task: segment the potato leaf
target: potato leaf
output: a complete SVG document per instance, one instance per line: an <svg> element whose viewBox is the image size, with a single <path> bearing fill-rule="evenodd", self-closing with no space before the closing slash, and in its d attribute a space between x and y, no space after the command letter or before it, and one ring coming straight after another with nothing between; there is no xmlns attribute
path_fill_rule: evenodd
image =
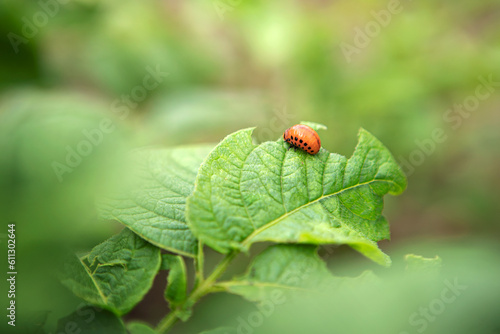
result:
<svg viewBox="0 0 500 334"><path fill-rule="evenodd" d="M285 243L334 244L347 244L381 265L390 265L390 258L379 249L376 242L390 237L388 223L382 215L383 196L388 193L398 195L406 188L406 178L390 153L375 137L365 130L360 129L359 142L350 160L322 148L315 156L299 150L293 150L281 139L256 145L252 141L252 128L238 131L228 136L210 153L201 166L196 181L195 192L188 198L187 207L188 224L195 235L204 243L223 254L235 249L246 251L256 241L271 241Z"/></svg>
<svg viewBox="0 0 500 334"><path fill-rule="evenodd" d="M121 319L114 314L110 312L90 306L86 306L77 310L69 315L58 320L57 329L56 333L67 333L92 334L98 333L115 334L127 334L127 331Z"/></svg>
<svg viewBox="0 0 500 334"><path fill-rule="evenodd" d="M442 260L438 255L433 258L426 258L422 256L413 254L407 254L405 257L406 267L406 271L410 273L439 273L441 269L442 265Z"/></svg>
<svg viewBox="0 0 500 334"><path fill-rule="evenodd" d="M195 256L197 249L197 243L196 239L186 224L185 213L186 199L192 193L198 168L213 146L194 146L192 147L181 147L173 149L148 149L135 152L132 159L138 166L134 181L135 187L123 194L102 201L99 205L103 218L118 220L146 240L159 247L175 253L191 257Z"/></svg>
<svg viewBox="0 0 500 334"><path fill-rule="evenodd" d="M160 249L148 243L129 230L125 228L119 234L112 237L96 247L87 255L81 258L74 257L64 265L64 270L61 274L61 282L71 290L74 294L90 303L109 310L118 315L123 315L132 309L143 297L151 287L155 276L160 268L161 260Z"/></svg>
<svg viewBox="0 0 500 334"><path fill-rule="evenodd" d="M229 292L241 295L247 299L253 301L262 301L266 299L285 299L284 293L290 291L301 291L318 289L322 286L328 284L341 284L342 278L335 278L328 270L325 264L316 253L317 247L310 245L286 245L282 244L269 247L256 257L248 269L246 274L229 282L221 282L219 285L223 287Z"/></svg>
<svg viewBox="0 0 500 334"><path fill-rule="evenodd" d="M170 304L172 309L173 308L183 301L186 297L187 281L186 272L186 268L183 257L170 254L162 254L162 264L161 269L168 270L167 282L168 282L165 292L165 298Z"/></svg>
<svg viewBox="0 0 500 334"><path fill-rule="evenodd" d="M130 334L157 334L157 332L147 324L146 323L138 322L132 322L127 324L127 329Z"/></svg>

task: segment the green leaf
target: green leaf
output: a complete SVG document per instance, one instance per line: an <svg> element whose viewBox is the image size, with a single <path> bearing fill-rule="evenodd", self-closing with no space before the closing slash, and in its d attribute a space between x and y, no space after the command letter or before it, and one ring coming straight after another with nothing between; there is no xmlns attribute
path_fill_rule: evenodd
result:
<svg viewBox="0 0 500 334"><path fill-rule="evenodd" d="M412 272L433 273L437 273L441 270L442 264L442 260L438 255L433 258L426 258L418 255L412 254L408 254L404 257L407 264L406 269L407 272Z"/></svg>
<svg viewBox="0 0 500 334"><path fill-rule="evenodd" d="M127 328L129 333L132 334L157 334L157 332L147 324L139 322L132 322L127 324Z"/></svg>
<svg viewBox="0 0 500 334"><path fill-rule="evenodd" d="M91 334L99 333L114 334L127 334L127 332L122 321L114 314L105 310L97 309L91 306L86 306L59 320L57 326L57 333L68 333Z"/></svg>
<svg viewBox="0 0 500 334"><path fill-rule="evenodd" d="M310 122L306 121L303 121L299 123L305 125L306 125L310 127L311 128L316 131L321 130L327 130L327 126L319 123Z"/></svg>
<svg viewBox="0 0 500 334"><path fill-rule="evenodd" d="M369 285L374 285L381 284L382 280L377 276L370 270L364 270L359 276L355 277L343 277L339 279L343 280L338 284L337 288L343 289L347 287L353 289L357 287Z"/></svg>
<svg viewBox="0 0 500 334"><path fill-rule="evenodd" d="M105 218L118 220L146 240L159 247L178 254L194 257L197 251L197 240L187 226L185 216L186 199L192 193L196 176L199 166L213 146L197 146L195 147L181 147L173 149L152 149L135 152L134 157L138 167L138 175L134 175L136 187L124 194L108 200L100 204L101 215Z"/></svg>
<svg viewBox="0 0 500 334"><path fill-rule="evenodd" d="M167 278L168 283L165 292L165 298L170 304L172 309L174 308L185 300L186 296L187 283L186 272L186 268L184 260L181 256L179 256L168 254L162 254L162 263L161 270L169 270Z"/></svg>
<svg viewBox="0 0 500 334"><path fill-rule="evenodd" d="M137 304L152 286L153 280L159 269L161 262L160 250L142 239L126 228L119 233L96 247L87 255L79 259L75 257L69 262L65 263L61 281L67 287L76 295L92 304L105 308L119 315L125 314Z"/></svg>
<svg viewBox="0 0 500 334"><path fill-rule="evenodd" d="M288 145L281 139L256 145L252 143L252 129L244 129L227 136L207 157L200 168L194 193L188 198L187 215L191 230L203 242L223 254L235 249L246 251L254 242L271 241L282 243L337 244L347 244L379 264L390 265L390 258L378 248L376 241L389 238L389 224L382 215L383 196L388 193L398 195L406 188L406 178L390 153L374 136L361 128L359 135L359 141L354 153L350 159L323 149L315 156L302 151L288 150Z"/></svg>
<svg viewBox="0 0 500 334"><path fill-rule="evenodd" d="M325 264L316 253L317 247L310 245L276 245L269 247L256 257L248 269L247 273L241 277L237 278L232 281L218 283L228 291L242 296L251 301L261 301L267 298L284 298L283 292L301 290L316 290L327 284L338 284L343 280L340 278L334 278L328 270Z"/></svg>

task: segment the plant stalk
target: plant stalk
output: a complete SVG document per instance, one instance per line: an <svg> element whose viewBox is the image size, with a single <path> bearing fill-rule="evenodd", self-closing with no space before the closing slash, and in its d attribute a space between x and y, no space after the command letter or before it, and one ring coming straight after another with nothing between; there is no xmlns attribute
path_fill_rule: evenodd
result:
<svg viewBox="0 0 500 334"><path fill-rule="evenodd" d="M216 281L226 270L228 266L239 252L233 251L225 256L223 260L217 265L209 276L204 280L199 280L198 284L187 299L182 304L177 307L181 310L186 306L190 307L196 303L201 298L207 294L212 292L219 291L219 289L213 289ZM162 319L156 328L156 331L161 334L168 332L171 328L179 319L177 310L173 310Z"/></svg>
<svg viewBox="0 0 500 334"><path fill-rule="evenodd" d="M204 280L204 258L203 247L203 243L199 239L198 246L198 255L196 259L195 260L195 283L194 288L198 287Z"/></svg>
<svg viewBox="0 0 500 334"><path fill-rule="evenodd" d="M158 325L156 329L157 333L167 333L171 328L177 321L179 319L175 310L173 310L163 318Z"/></svg>

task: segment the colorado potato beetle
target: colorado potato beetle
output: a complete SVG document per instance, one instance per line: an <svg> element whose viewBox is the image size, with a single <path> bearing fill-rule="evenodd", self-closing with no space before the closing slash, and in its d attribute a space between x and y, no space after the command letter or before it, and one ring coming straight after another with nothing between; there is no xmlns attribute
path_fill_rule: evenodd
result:
<svg viewBox="0 0 500 334"><path fill-rule="evenodd" d="M313 155L317 154L319 151L321 146L321 142L319 136L315 130L308 126L300 124L298 124L289 128L285 131L283 135L283 139L291 145L307 152Z"/></svg>

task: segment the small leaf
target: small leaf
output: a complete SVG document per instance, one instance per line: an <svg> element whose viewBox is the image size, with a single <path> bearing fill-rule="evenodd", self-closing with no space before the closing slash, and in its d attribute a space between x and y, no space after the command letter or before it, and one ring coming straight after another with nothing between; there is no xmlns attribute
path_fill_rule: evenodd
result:
<svg viewBox="0 0 500 334"><path fill-rule="evenodd" d="M160 250L142 239L126 228L119 233L96 247L87 255L79 260L76 256L69 262L65 263L61 281L67 287L76 295L92 304L105 308L119 315L125 314L135 306L152 286L153 280L160 267Z"/></svg>
<svg viewBox="0 0 500 334"><path fill-rule="evenodd" d="M310 127L311 128L316 131L323 130L327 130L327 126L319 123L310 122L306 121L303 121L299 123L305 125L306 125Z"/></svg>
<svg viewBox="0 0 500 334"><path fill-rule="evenodd" d="M179 256L168 254L162 254L162 263L161 270L169 270L167 278L167 286L165 292L165 298L170 304L172 309L178 305L185 300L186 296L187 283L186 274L186 268L184 260L181 256Z"/></svg>
<svg viewBox="0 0 500 334"><path fill-rule="evenodd" d="M433 258L426 258L418 255L412 254L408 254L404 257L407 264L406 271L412 273L412 272L433 273L439 273L441 269L442 265L442 260L438 255Z"/></svg>
<svg viewBox="0 0 500 334"><path fill-rule="evenodd" d="M99 333L114 334L127 334L127 332L122 321L114 314L105 310L100 310L90 306L86 306L59 320L57 326L57 333L68 333L91 334Z"/></svg>
<svg viewBox="0 0 500 334"><path fill-rule="evenodd" d="M227 253L234 249L246 251L256 241L270 241L284 243L335 244L347 244L379 264L390 265L390 258L378 248L376 241L389 238L389 225L382 215L383 196L388 193L398 195L406 188L406 178L390 153L378 140L365 130L360 130L358 144L352 157L348 159L340 155L328 152L323 148L314 156L302 151L288 150L282 139L257 145L252 143L252 129L245 129L227 136L209 155L202 164L197 178L195 192L188 198L187 213L188 221L192 231L202 242L222 253Z"/></svg>
<svg viewBox="0 0 500 334"><path fill-rule="evenodd" d="M129 333L132 334L157 334L157 332L147 324L140 322L132 322L127 324L127 328Z"/></svg>
<svg viewBox="0 0 500 334"><path fill-rule="evenodd" d="M103 218L117 220L124 224L144 239L157 246L166 250L183 255L194 257L197 251L197 243L196 239L186 224L185 213L186 199L192 193L196 176L199 166L213 146L199 146L195 147L181 147L173 149L151 149L134 152L134 160L138 166L135 185L132 190L123 195L101 202L99 206Z"/></svg>
<svg viewBox="0 0 500 334"><path fill-rule="evenodd" d="M269 247L256 257L250 266L246 274L232 281L219 283L228 291L240 295L251 301L261 301L267 298L284 298L283 292L297 290L317 290L327 283L334 284L339 284L344 279L338 278L334 278L328 270L325 263L320 259L316 252L317 247L309 245L275 245Z"/></svg>

